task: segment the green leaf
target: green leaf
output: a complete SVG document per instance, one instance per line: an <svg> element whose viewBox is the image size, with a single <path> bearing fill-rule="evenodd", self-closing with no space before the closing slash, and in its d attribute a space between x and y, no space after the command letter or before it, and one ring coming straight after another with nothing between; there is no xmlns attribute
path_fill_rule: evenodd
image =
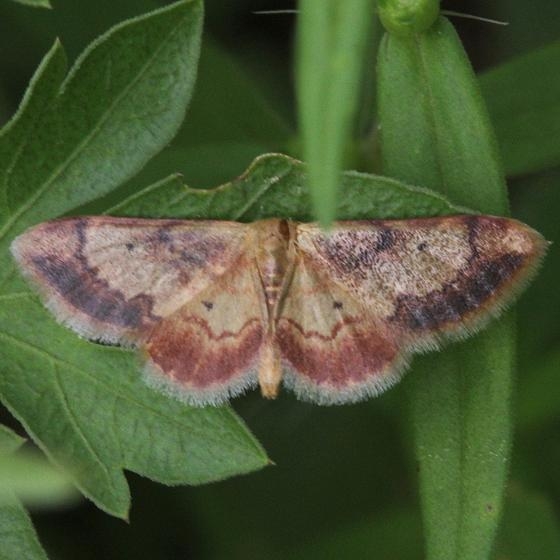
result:
<svg viewBox="0 0 560 560"><path fill-rule="evenodd" d="M36 129L40 127L50 106L56 98L66 73L66 56L58 40L57 40L41 62L31 81L18 110L6 125L0 131L0 194L2 203L0 205L0 217L4 220L8 219L9 210L8 203L8 190L15 169L20 165L19 158Z"/></svg>
<svg viewBox="0 0 560 560"><path fill-rule="evenodd" d="M46 555L40 545L30 519L27 513L10 488L5 486L7 481L2 472L0 472L0 560L18 560L22 559L37 560L46 560ZM4 425L0 425L0 470L2 465L6 464L6 459L11 455L26 441Z"/></svg>
<svg viewBox="0 0 560 560"><path fill-rule="evenodd" d="M246 172L233 181L212 189L192 189L184 185L180 176L172 176L148 187L120 203L106 210L107 214L146 217L170 217L200 219L229 219L241 221L250 221L270 217L284 217L304 221L312 220L313 212L307 189L307 166L300 162L287 156L276 154L266 154L256 159ZM405 218L415 216L429 216L470 212L467 208L451 205L448 200L433 191L409 185L389 178L350 171L342 174L341 186L349 195L338 201L336 214L339 219Z"/></svg>
<svg viewBox="0 0 560 560"><path fill-rule="evenodd" d="M499 142L507 175L517 175L538 171L560 164L560 89L560 40L516 58L480 75L480 84Z"/></svg>
<svg viewBox="0 0 560 560"><path fill-rule="evenodd" d="M11 0L18 3L29 6L39 8L44 8L51 9L52 7L49 1L50 0Z"/></svg>
<svg viewBox="0 0 560 560"><path fill-rule="evenodd" d="M30 224L65 212L78 205L102 195L135 173L170 140L179 127L192 91L198 59L203 6L199 0L186 0L120 24L98 39L80 56L54 96L47 98L44 82L53 83L60 78L61 55L56 44L39 69L26 95L26 119L20 116L0 137L0 156L7 152L10 158L0 157L0 173L4 178L0 192L3 223L0 227L0 251L5 252L11 238ZM13 267L9 266L0 273L0 282L13 275ZM19 143L19 149L15 153L4 146ZM39 103L40 96L50 101L47 105Z"/></svg>
<svg viewBox="0 0 560 560"><path fill-rule="evenodd" d="M39 542L30 519L27 513L19 501L14 496L11 501L6 501L0 504L0 560L47 560L47 556Z"/></svg>
<svg viewBox="0 0 560 560"><path fill-rule="evenodd" d="M298 30L297 85L300 125L305 159L309 165L309 182L315 214L323 225L328 226L335 216L337 192L346 148L349 141L353 119L357 110L360 76L363 66L368 34L373 18L373 3L369 0L349 0L342 2L335 0L301 0Z"/></svg>
<svg viewBox="0 0 560 560"><path fill-rule="evenodd" d="M450 25L442 18L435 29L412 40L406 40L386 34L378 57L379 89L380 130L383 169L389 175L436 190L453 199L458 204L464 204L486 213L505 214L508 210L507 195L496 144L481 96L474 81L469 62Z"/></svg>
<svg viewBox="0 0 560 560"><path fill-rule="evenodd" d="M420 474L420 487L429 559L481 560L489 555L500 512L511 438L510 397L514 341L513 321L510 315L469 341L456 346L443 353L419 359L408 381ZM506 190L498 157L498 151L472 70L453 29L443 18L430 32L407 39L386 35L379 52L378 65L382 161L388 175L436 189L458 204L464 204L486 213L507 214Z"/></svg>
<svg viewBox="0 0 560 560"><path fill-rule="evenodd" d="M54 323L47 311L28 293L3 296L0 317L0 361L3 372L0 382L0 394L5 405L22 423L28 432L53 461L65 467L73 477L79 489L102 509L117 516L126 517L130 499L123 468L168 484L198 484L253 470L267 464L266 454L229 408L192 409L151 390L141 380L139 360L123 349L105 347L78 339L74 334Z"/></svg>

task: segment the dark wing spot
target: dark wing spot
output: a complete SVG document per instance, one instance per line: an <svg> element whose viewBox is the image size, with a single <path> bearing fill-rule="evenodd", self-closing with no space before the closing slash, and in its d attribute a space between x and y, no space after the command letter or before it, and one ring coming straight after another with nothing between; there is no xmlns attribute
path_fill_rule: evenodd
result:
<svg viewBox="0 0 560 560"><path fill-rule="evenodd" d="M202 301L202 303L207 310L212 310L214 305L212 302L206 301Z"/></svg>
<svg viewBox="0 0 560 560"><path fill-rule="evenodd" d="M171 241L171 237L168 231L164 229L160 229L157 233L157 240L162 243L166 244L170 242Z"/></svg>
<svg viewBox="0 0 560 560"><path fill-rule="evenodd" d="M134 248L134 244L130 242L129 242L125 244L127 251L132 251Z"/></svg>
<svg viewBox="0 0 560 560"><path fill-rule="evenodd" d="M374 237L369 232L351 231L347 232L343 235L335 235L319 242L319 250L326 255L328 260L343 274L365 276L379 258L380 254L393 248L399 238L395 231L388 228L380 228Z"/></svg>
<svg viewBox="0 0 560 560"><path fill-rule="evenodd" d="M394 233L391 229L382 229L379 233L379 237L375 246L374 251L379 252L388 250L392 248L396 241Z"/></svg>
<svg viewBox="0 0 560 560"><path fill-rule="evenodd" d="M207 261L207 256L199 254L195 251L182 250L180 256L181 261L190 266L197 267L201 267L205 265Z"/></svg>
<svg viewBox="0 0 560 560"><path fill-rule="evenodd" d="M417 249L420 251L424 251L427 247L427 243L426 242L422 242L417 245Z"/></svg>
<svg viewBox="0 0 560 560"><path fill-rule="evenodd" d="M333 308L336 309L342 309L343 307L343 303L339 301L334 301L333 304Z"/></svg>

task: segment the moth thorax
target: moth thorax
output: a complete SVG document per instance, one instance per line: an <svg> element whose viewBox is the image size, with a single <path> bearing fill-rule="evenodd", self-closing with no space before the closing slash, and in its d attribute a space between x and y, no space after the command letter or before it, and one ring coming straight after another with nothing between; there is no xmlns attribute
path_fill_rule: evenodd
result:
<svg viewBox="0 0 560 560"><path fill-rule="evenodd" d="M258 234L257 266L265 295L268 309L272 311L275 307L280 297L289 263L288 249L289 245L289 231L287 222L283 220L265 220L259 223Z"/></svg>

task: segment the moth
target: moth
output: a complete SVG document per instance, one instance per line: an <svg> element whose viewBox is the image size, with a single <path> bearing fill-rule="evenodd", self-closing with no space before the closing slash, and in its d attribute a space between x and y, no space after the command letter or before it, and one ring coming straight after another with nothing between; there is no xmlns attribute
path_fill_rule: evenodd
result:
<svg viewBox="0 0 560 560"><path fill-rule="evenodd" d="M140 348L146 359L147 382L193 405L218 405L258 384L264 397L276 398L281 381L302 399L321 404L343 404L375 396L397 382L414 353L437 349L444 340L465 337L479 329L515 297L535 272L548 243L531 227L512 219L479 215L459 215L421 219L336 222L328 233L315 224L279 219L268 219L247 224L228 221L198 221L104 217L76 217L41 223L22 234L12 243L12 252L25 276L34 284L57 319L89 340Z"/></svg>

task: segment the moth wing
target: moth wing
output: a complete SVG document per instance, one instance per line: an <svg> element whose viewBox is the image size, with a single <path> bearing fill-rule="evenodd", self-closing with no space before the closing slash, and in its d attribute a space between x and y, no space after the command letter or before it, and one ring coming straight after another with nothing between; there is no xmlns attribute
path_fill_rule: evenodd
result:
<svg viewBox="0 0 560 560"><path fill-rule="evenodd" d="M191 405L219 405L234 396L256 386L258 361L265 331L266 312L263 292L257 277L253 256L247 253L237 260L236 265L155 327L146 343L148 357L147 378L148 383L170 393Z"/></svg>
<svg viewBox="0 0 560 560"><path fill-rule="evenodd" d="M412 353L436 348L444 339L463 337L479 329L491 316L499 313L523 287L535 271L546 250L546 242L537 232L516 220L486 216L451 216L453 217L387 221L337 222L328 235L312 223L297 225L295 249L297 255L294 276L278 325L278 340L287 371L287 382L302 398L328 404L351 402L379 393L397 380Z"/></svg>
<svg viewBox="0 0 560 560"><path fill-rule="evenodd" d="M78 217L45 222L28 230L13 241L12 252L23 272L39 290L49 308L60 322L67 325L86 338L111 343L137 344L146 338L154 327L204 290L233 266L247 248L252 228L233 222L166 220L102 217Z"/></svg>
<svg viewBox="0 0 560 560"><path fill-rule="evenodd" d="M299 255L292 282L276 326L276 340L281 353L285 386L294 391L299 398L321 404L339 404L356 401L369 396L375 396L397 381L399 353L395 344L380 322L375 322L363 306L343 289L333 282L326 271L316 267L314 262L303 255Z"/></svg>

